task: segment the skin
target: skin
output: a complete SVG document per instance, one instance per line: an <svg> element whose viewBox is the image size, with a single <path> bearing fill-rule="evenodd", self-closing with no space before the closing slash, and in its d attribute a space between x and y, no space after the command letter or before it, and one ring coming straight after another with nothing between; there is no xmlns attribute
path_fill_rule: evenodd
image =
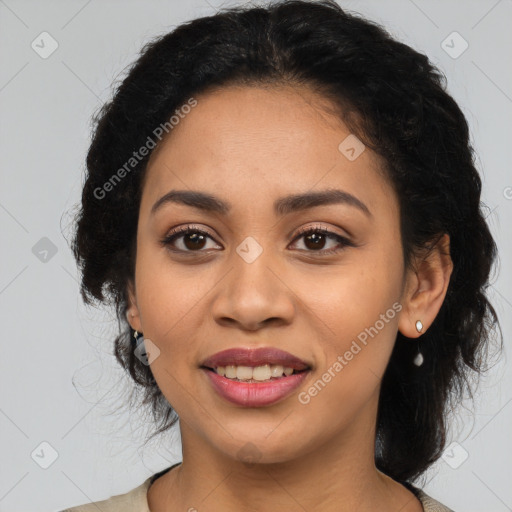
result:
<svg viewBox="0 0 512 512"><path fill-rule="evenodd" d="M421 512L422 505L408 489L377 470L374 463L375 424L381 380L390 357L398 330L411 339L419 336L414 323L420 318L426 332L443 304L453 266L449 254L449 239L446 234L425 261L417 263L416 270L406 270L403 265L397 196L379 170L382 160L368 148L351 162L337 148L351 131L323 108L328 103L307 88L277 87L269 88L228 86L196 97L198 103L152 153L143 185L138 227L135 282L129 284L128 322L161 350L150 367L163 394L180 416L183 463L155 481L147 493L152 512L196 509L200 511L342 511ZM277 404L259 408L239 407L218 396L199 367L204 358L227 348L273 346L287 351L311 364L312 372L298 390ZM347 204L323 205L277 218L272 205L278 197L328 188L347 190L370 209L372 217ZM357 335L374 324L396 302L403 307L307 405L298 401L298 393L308 389L349 348ZM175 189L204 191L232 204L230 214L207 213L186 205L168 203L151 216L150 209L163 194ZM173 252L159 242L174 228L192 223L212 236L198 249L180 237L173 245L187 254ZM319 225L357 244L344 247L328 236L317 250L296 234L300 228ZM253 237L264 250L256 260L248 264L235 250L247 236ZM241 460L239 451L250 443L256 447L259 459L252 465ZM338 252L324 257L318 252L340 246Z"/></svg>

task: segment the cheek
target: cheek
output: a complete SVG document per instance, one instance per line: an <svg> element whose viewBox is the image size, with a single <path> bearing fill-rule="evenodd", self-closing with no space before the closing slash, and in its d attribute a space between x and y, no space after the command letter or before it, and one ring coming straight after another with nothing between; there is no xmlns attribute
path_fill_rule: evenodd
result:
<svg viewBox="0 0 512 512"><path fill-rule="evenodd" d="M402 269L395 251L375 251L369 250L356 251L340 265L331 267L328 271L305 274L294 279L302 301L312 310L327 328L323 331L341 339L347 339L355 336L366 328L371 326L400 298Z"/></svg>
<svg viewBox="0 0 512 512"><path fill-rule="evenodd" d="M159 378L165 381L160 387L164 389L174 387L169 373L173 373L186 364L192 364L189 354L191 345L191 334L194 330L194 307L200 299L202 291L191 283L185 282L184 277L170 266L168 262L162 261L161 256L142 251L137 255L136 283L138 308L140 313L144 336L152 341L158 348L160 352L158 356L151 364L151 369L159 385Z"/></svg>
<svg viewBox="0 0 512 512"><path fill-rule="evenodd" d="M304 412L313 422L316 417L330 417L330 424L340 427L352 420L368 403L370 399L378 400L378 390L393 348L396 332L396 318L395 309L389 307L387 315L384 308L384 321L377 315L370 319L371 315L365 309L365 320L357 319L342 315L337 326L337 335L330 338L321 340L323 355L314 377L304 388L298 398L303 407Z"/></svg>
<svg viewBox="0 0 512 512"><path fill-rule="evenodd" d="M177 328L187 314L206 293L208 284L204 279L198 279L197 267L180 265L173 261L165 248L158 247L158 243L141 237L137 255L136 274L137 301L143 324L147 325L145 329L157 339L165 342L168 336L173 336L173 332Z"/></svg>
<svg viewBox="0 0 512 512"><path fill-rule="evenodd" d="M379 382L389 360L396 337L399 313L402 305L397 301L400 297L402 269L397 248L383 246L382 251L360 250L356 257L323 278L309 281L308 286L309 293L303 295L306 304L315 314L318 321L318 344L322 352L322 360L320 364L321 380L330 383L325 386L337 391L331 396L334 401L341 395L354 398L368 396ZM325 400L329 399L330 393L325 393Z"/></svg>

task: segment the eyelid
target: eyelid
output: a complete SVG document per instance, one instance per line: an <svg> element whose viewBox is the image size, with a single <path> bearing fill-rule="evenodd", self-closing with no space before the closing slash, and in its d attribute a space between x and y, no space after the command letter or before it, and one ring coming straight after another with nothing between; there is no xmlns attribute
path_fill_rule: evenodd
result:
<svg viewBox="0 0 512 512"><path fill-rule="evenodd" d="M194 224L185 224L172 229L160 240L161 244L165 246L171 246L171 242L176 239L183 235L185 235L190 232L194 232L206 235L211 239L217 244L219 244L216 239L216 238L209 230ZM206 252L204 251L185 251L175 250L181 252Z"/></svg>
<svg viewBox="0 0 512 512"><path fill-rule="evenodd" d="M302 237L310 233L321 233L328 237L336 239L342 246L341 248L321 249L317 251L312 250L307 252L321 256L325 256L341 252L347 247L354 247L357 245L347 236L341 235L325 225L317 224L304 226L297 231L293 239L290 243L293 244ZM216 237L211 234L208 230L193 224L186 224L175 228L168 232L161 241L163 246L171 246L171 243L182 235L192 232L200 233L206 235L217 244ZM208 252L204 250L190 251L185 251L178 249L170 249L176 252L193 254L198 252L198 254Z"/></svg>
<svg viewBox="0 0 512 512"><path fill-rule="evenodd" d="M196 230L209 236L213 239L215 239L215 237L209 230L194 224L186 224L174 228L166 234L164 238L168 238L168 237L182 233L187 233L188 230ZM335 232L325 225L317 223L317 224L305 226L301 227L295 234L292 241L294 241L299 236L314 230L324 231L328 231L330 234L342 237L343 238L348 238L347 236Z"/></svg>
<svg viewBox="0 0 512 512"><path fill-rule="evenodd" d="M294 244L303 237L311 233L320 233L329 238L337 240L338 244L341 244L341 247L336 247L328 249L321 249L317 251L312 250L308 251L301 250L300 252L304 252L307 254L317 255L320 257L325 257L339 254L349 247L358 247L352 240L351 237L342 235L324 225L318 224L302 227L297 233L291 243Z"/></svg>
<svg viewBox="0 0 512 512"><path fill-rule="evenodd" d="M196 230L197 232L201 232L207 234L212 238L215 238L213 234L207 229L201 226L193 224L185 224L187 225L182 225L175 228L174 228L165 235L167 237L178 234L182 233L186 233L189 230Z"/></svg>
<svg viewBox="0 0 512 512"><path fill-rule="evenodd" d="M302 235L311 231L315 231L316 230L321 231L325 231L334 236L338 236L342 238L346 238L348 239L351 235L338 233L328 226L320 223L315 223L317 224L305 226L299 229L295 235L294 239L301 235Z"/></svg>

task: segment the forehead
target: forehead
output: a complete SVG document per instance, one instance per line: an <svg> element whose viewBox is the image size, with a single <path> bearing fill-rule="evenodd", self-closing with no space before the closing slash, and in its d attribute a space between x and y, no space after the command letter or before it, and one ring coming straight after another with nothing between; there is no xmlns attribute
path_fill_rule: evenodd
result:
<svg viewBox="0 0 512 512"><path fill-rule="evenodd" d="M289 86L255 87L229 86L196 96L197 105L187 114L182 116L179 122L155 151L152 158L157 156L161 152L176 152L184 141L189 149L193 145L197 151L209 151L215 156L227 153L235 153L249 146L256 147L260 146L267 151L280 149L296 151L298 145L303 142L314 141L318 144L320 138L324 139L327 131L334 132L334 141L325 140L323 146L336 141L340 135L340 131L349 133L346 126L335 116L324 111L329 108L329 102L306 88L298 88ZM198 153L187 155L190 160Z"/></svg>
<svg viewBox="0 0 512 512"><path fill-rule="evenodd" d="M253 199L293 192L302 192L311 188L343 187L366 202L391 201L390 186L379 170L383 164L381 158L361 144L356 150L365 149L354 159L349 159L345 153L345 141L358 143L347 127L334 112L334 106L325 99L307 88L277 87L268 88L254 87L226 87L195 97L197 105L184 115L154 151L148 163L143 195L156 199L173 188L215 191L235 202L241 191L251 192Z"/></svg>

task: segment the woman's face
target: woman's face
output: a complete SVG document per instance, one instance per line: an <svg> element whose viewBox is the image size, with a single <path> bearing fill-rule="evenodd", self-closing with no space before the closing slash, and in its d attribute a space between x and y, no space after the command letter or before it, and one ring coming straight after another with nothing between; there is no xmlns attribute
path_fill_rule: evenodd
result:
<svg viewBox="0 0 512 512"><path fill-rule="evenodd" d="M399 325L404 276L398 205L394 191L378 171L379 157L350 136L349 130L319 107L320 98L308 90L286 88L272 89L231 87L197 97L197 102L151 155L143 188L138 227L135 289L130 310L135 316L130 323L160 350L150 367L163 394L179 415L184 445L192 438L209 451L242 461L245 453L261 462L282 462L344 438L362 437L371 442L381 380L392 350ZM271 347L286 351L310 365L297 388L271 404L242 405L231 401L217 392L206 370L201 367L206 358L226 349ZM225 211L209 211L178 200L164 202L152 213L156 201L172 191L199 192L228 205ZM337 190L341 192L330 201L310 201L308 195ZM191 231L166 245L161 241L175 230L191 225ZM305 195L303 200L285 199ZM314 234L300 234L311 228ZM328 235L313 230L328 230Z"/></svg>

